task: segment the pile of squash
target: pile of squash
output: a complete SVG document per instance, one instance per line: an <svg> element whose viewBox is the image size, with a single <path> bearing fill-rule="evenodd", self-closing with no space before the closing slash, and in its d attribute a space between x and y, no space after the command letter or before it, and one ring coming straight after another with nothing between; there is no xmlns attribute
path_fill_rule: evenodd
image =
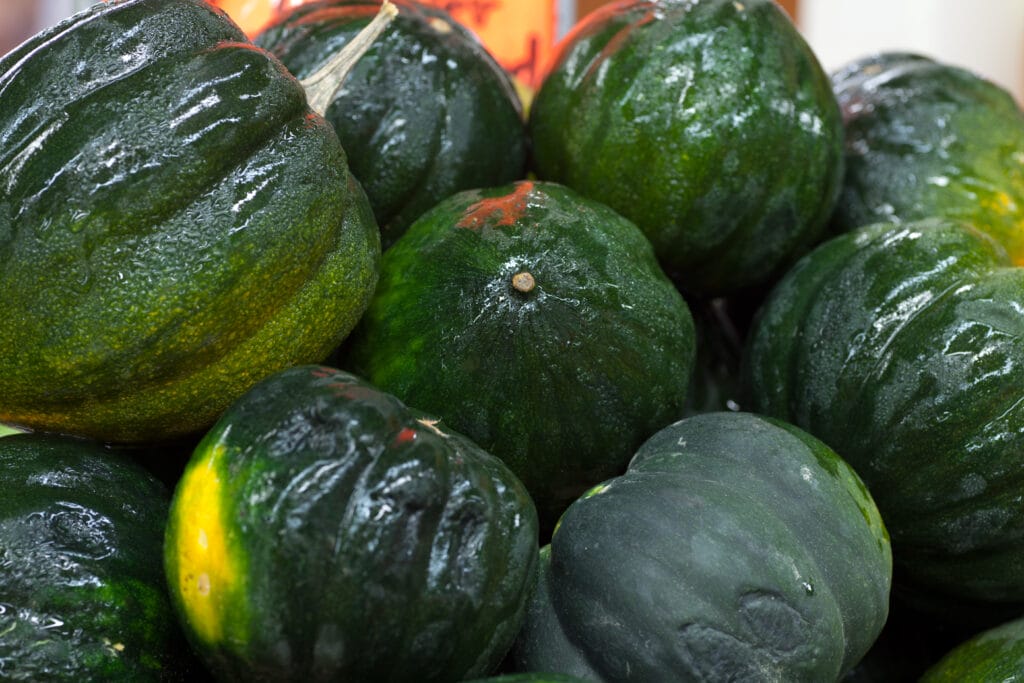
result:
<svg viewBox="0 0 1024 683"><path fill-rule="evenodd" d="M913 54L872 55L830 76L773 0L624 0L587 15L564 40L545 81L525 108L507 75L470 33L444 13L409 0L317 0L295 9L251 41L223 14L200 0L110 0L80 13L0 57L0 679L20 680L313 680L541 683L699 681L1002 681L1024 667L1024 270L1024 115L1009 93L965 70Z"/></svg>

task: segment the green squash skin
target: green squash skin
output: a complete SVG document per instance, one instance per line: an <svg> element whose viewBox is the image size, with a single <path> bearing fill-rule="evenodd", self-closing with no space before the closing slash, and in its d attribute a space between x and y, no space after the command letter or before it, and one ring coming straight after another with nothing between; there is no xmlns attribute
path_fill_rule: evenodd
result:
<svg viewBox="0 0 1024 683"><path fill-rule="evenodd" d="M781 281L761 311L749 344L743 373L751 409L785 419L817 436L841 453L867 483L892 534L899 580L954 614L960 602L1006 608L1024 602L1024 515L1018 495L1024 484L1024 405L1019 387L1024 386L1024 320L1019 309L1024 274L990 237L972 228L942 219L897 225L877 224L837 237L807 256Z"/></svg>
<svg viewBox="0 0 1024 683"><path fill-rule="evenodd" d="M842 170L842 124L829 81L812 53L780 8L770 0L638 1L611 4L586 16L563 42L554 65L531 106L529 129L533 142L534 165L538 178L560 182L608 205L637 224L651 240L666 272L686 290L701 296L722 294L773 278L821 235L838 193Z"/></svg>
<svg viewBox="0 0 1024 683"><path fill-rule="evenodd" d="M35 38L0 61L0 165L4 170L0 199L0 357L0 421L46 431L61 431L109 441L152 441L206 429L233 400L269 372L295 364L322 360L354 325L373 292L379 260L379 234L364 193L346 168L345 154L329 124L309 110L301 86L270 54L253 47L227 18L198 0L140 0L99 4Z"/></svg>
<svg viewBox="0 0 1024 683"><path fill-rule="evenodd" d="M919 683L959 683L967 681L1002 683L1016 681L1024 670L1024 617L986 631L971 638L955 648L927 671Z"/></svg>
<svg viewBox="0 0 1024 683"><path fill-rule="evenodd" d="M543 529L549 532L560 513L588 487L623 470L637 447L658 429L682 416L695 354L693 321L685 301L659 268L649 243L635 226L606 207L557 184L525 181L511 185L456 194L424 215L383 256L380 282L368 311L351 337L342 364L409 404L436 415L506 463L526 485L538 507ZM511 278L523 270L533 275L536 287L525 293L514 288Z"/></svg>
<svg viewBox="0 0 1024 683"><path fill-rule="evenodd" d="M521 106L509 76L471 33L441 10L398 0L399 14L348 75L325 115L338 132L353 172L366 190L381 230L385 249L418 217L441 200L461 190L506 184L526 176L527 139ZM299 78L308 76L367 25L381 4L365 0L329 0L302 5L263 31L254 41L275 54Z"/></svg>
<svg viewBox="0 0 1024 683"><path fill-rule="evenodd" d="M730 680L833 681L856 664L881 630L887 616L892 558L887 534L873 502L855 473L825 445L789 425L748 413L711 413L682 420L660 431L639 450L626 473L591 490L566 510L552 539L546 578L540 581L512 657L519 670L558 670L593 681L681 681ZM533 616L541 616L535 633Z"/></svg>
<svg viewBox="0 0 1024 683"><path fill-rule="evenodd" d="M916 55L892 52L855 62L833 75L833 85L843 113L846 132L846 174L831 225L836 233L879 222L908 222L933 217L944 217L970 223L992 234L1018 260L1024 249L1024 114L1008 92L970 72Z"/></svg>
<svg viewBox="0 0 1024 683"><path fill-rule="evenodd" d="M501 462L462 437L348 373L321 366L299 366L268 377L233 405L199 445L174 495L164 554L171 593L190 638L219 680L268 680L451 681L488 674L501 660L517 633L536 571L537 515L525 488Z"/></svg>
<svg viewBox="0 0 1024 683"><path fill-rule="evenodd" d="M0 679L19 681L158 681L185 678L186 648L167 595L162 565L161 546L169 499L168 491L148 473L130 461L110 455L96 443L46 435L24 434L0 438L0 581Z"/></svg>

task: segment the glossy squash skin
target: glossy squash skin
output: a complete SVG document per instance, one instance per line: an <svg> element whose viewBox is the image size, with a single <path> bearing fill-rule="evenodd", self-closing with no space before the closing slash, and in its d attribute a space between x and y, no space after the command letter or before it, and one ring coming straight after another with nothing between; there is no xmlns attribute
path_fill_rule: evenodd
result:
<svg viewBox="0 0 1024 683"><path fill-rule="evenodd" d="M806 257L778 285L761 312L748 349L745 377L752 409L783 418L811 432L841 453L867 483L892 534L898 579L911 589L921 607L933 606L957 620L960 608L1009 610L1024 603L1024 513L1019 500L1024 481L1024 319L1020 305L1024 274L1006 251L983 232L951 221L931 220L898 225L877 224L834 238Z"/></svg>
<svg viewBox="0 0 1024 683"><path fill-rule="evenodd" d="M529 125L537 177L560 182L608 205L637 224L653 242L657 255L670 275L687 290L700 295L720 294L768 280L818 238L833 207L842 173L842 123L829 82L813 54L780 8L769 0L661 0L611 3L586 16L564 40L556 61L531 106Z"/></svg>
<svg viewBox="0 0 1024 683"><path fill-rule="evenodd" d="M296 363L320 361L343 338L362 312L376 280L380 238L364 194L347 169L344 153L330 125L308 108L302 87L273 56L249 44L235 24L200 0L130 0L98 4L23 44L0 61L0 308L0 422L115 441L154 440L207 428L227 405L267 373Z"/></svg>
<svg viewBox="0 0 1024 683"><path fill-rule="evenodd" d="M1024 618L1020 618L976 635L953 649L922 676L919 683L958 683L970 681L1001 683L1016 681L1024 670Z"/></svg>
<svg viewBox="0 0 1024 683"><path fill-rule="evenodd" d="M170 493L140 466L105 452L97 443L31 433L0 438L0 653L0 679L18 681L140 681L185 680L186 648L167 595L162 563L161 546Z"/></svg>
<svg viewBox="0 0 1024 683"><path fill-rule="evenodd" d="M888 53L856 61L833 75L833 85L844 117L846 172L832 227L839 233L876 222L906 222L941 216L970 223L992 234L1013 254L1024 254L1024 114L1008 92L971 72L914 54Z"/></svg>
<svg viewBox="0 0 1024 683"><path fill-rule="evenodd" d="M440 9L405 0L396 1L400 13L349 74L325 115L338 132L353 172L366 191L379 224L386 249L419 215L456 191L503 184L525 177L527 142L521 107L511 80L475 36ZM305 77L356 35L378 11L380 3L372 0L324 0L301 5L264 30L254 41L274 53L296 76Z"/></svg>
<svg viewBox="0 0 1024 683"><path fill-rule="evenodd" d="M369 309L350 339L344 364L405 402L442 417L444 421L505 461L530 489L548 533L564 507L593 484L622 471L637 447L657 430L682 416L694 357L694 327L687 304L659 268L650 245L636 226L604 206L555 183L524 181L513 185L458 193L428 212L384 254L380 283Z"/></svg>
<svg viewBox="0 0 1024 683"><path fill-rule="evenodd" d="M891 574L889 539L873 502L854 472L827 446L792 426L748 413L711 413L685 419L660 431L641 448L625 473L591 490L566 510L549 546L541 552L540 577L512 658L519 669L559 671L595 682L627 681L664 682L747 680L833 682L854 665L869 648L886 620Z"/></svg>
<svg viewBox="0 0 1024 683"><path fill-rule="evenodd" d="M264 680L453 681L488 674L501 660L516 634L534 578L537 541L536 509L522 485L501 462L463 437L350 374L322 366L298 366L266 378L231 407L198 446L174 494L165 547L165 559L171 594L193 643L219 680Z"/></svg>

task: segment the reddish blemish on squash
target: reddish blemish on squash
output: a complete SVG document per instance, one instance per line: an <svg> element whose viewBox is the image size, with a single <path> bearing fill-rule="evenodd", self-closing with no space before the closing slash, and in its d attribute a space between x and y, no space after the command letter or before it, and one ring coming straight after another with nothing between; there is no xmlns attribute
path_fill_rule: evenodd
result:
<svg viewBox="0 0 1024 683"><path fill-rule="evenodd" d="M417 433L413 428L406 427L399 432L395 440L396 444L403 444L411 442L416 439Z"/></svg>
<svg viewBox="0 0 1024 683"><path fill-rule="evenodd" d="M482 199L468 207L465 211L462 218L456 225L461 228L476 229L490 222L496 225L512 225L522 217L525 211L529 194L532 190L534 185L530 180L517 183L513 192L504 196ZM501 215L497 220L493 220L494 215Z"/></svg>

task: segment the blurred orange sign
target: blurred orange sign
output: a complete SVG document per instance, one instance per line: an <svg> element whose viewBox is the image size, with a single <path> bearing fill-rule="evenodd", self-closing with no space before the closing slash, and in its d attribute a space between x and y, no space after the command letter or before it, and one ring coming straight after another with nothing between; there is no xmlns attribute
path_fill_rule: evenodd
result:
<svg viewBox="0 0 1024 683"><path fill-rule="evenodd" d="M538 86L557 39L558 0L421 0L422 4L443 8L455 19L478 35L486 47L505 68L525 85L532 88ZM304 0L209 0L215 5L219 6L251 36L257 33L279 13L301 4Z"/></svg>

